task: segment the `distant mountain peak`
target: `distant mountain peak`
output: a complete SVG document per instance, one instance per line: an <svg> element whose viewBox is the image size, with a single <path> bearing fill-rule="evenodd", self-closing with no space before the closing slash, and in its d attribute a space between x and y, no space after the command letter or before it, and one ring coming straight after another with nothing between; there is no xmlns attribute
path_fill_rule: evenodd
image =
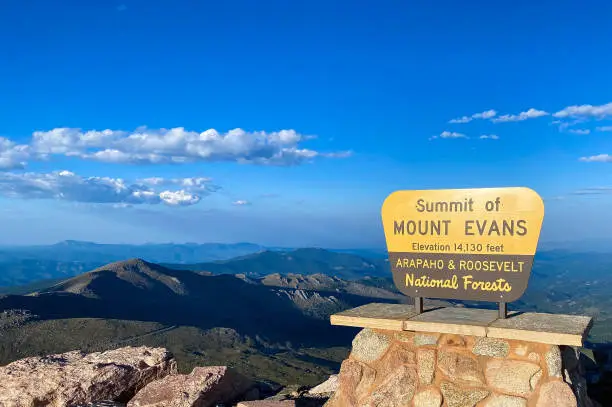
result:
<svg viewBox="0 0 612 407"><path fill-rule="evenodd" d="M91 246L96 245L96 243L87 241L71 240L66 240L58 242L53 246Z"/></svg>
<svg viewBox="0 0 612 407"><path fill-rule="evenodd" d="M113 291L112 287L124 289L129 286L154 293L158 293L168 290L178 295L186 295L187 292L182 282L174 275L175 271L154 263L147 262L139 257L126 260L114 262L103 266L65 281L52 287L46 291L59 292L71 292L77 294L96 295L101 291L108 293Z"/></svg>
<svg viewBox="0 0 612 407"><path fill-rule="evenodd" d="M169 269L154 263L147 262L147 261L141 258L130 258L132 259L118 261L107 264L91 271L91 272L110 271L114 272L127 271L143 271L154 270L162 272Z"/></svg>

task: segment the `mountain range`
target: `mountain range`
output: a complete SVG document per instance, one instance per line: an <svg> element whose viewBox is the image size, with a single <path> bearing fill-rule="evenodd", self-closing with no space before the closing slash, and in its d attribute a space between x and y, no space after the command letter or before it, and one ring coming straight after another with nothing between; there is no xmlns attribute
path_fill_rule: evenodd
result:
<svg viewBox="0 0 612 407"><path fill-rule="evenodd" d="M168 347L177 357L180 368L186 371L197 365L228 364L256 378L282 383L317 383L336 370L345 356L356 329L330 326L328 318L332 313L371 302L411 302L395 289L385 258L374 254L339 252L313 248L260 250L241 254L234 258L189 264L157 263L139 257L84 269L87 263L64 262L74 269L56 268L49 279L36 279L40 271L41 259L15 269L28 278L27 285L5 287L0 293L0 365L30 355L55 353L77 349L96 351L127 344ZM605 346L612 341L612 256L605 253L579 253L562 250L549 250L537 254L528 289L520 300L509 305L513 310L592 315L595 320L588 346ZM432 304L487 307L494 308L497 304L454 301L431 301ZM168 258L167 254L158 253L159 258Z"/></svg>
<svg viewBox="0 0 612 407"><path fill-rule="evenodd" d="M361 286L357 283L350 283L320 275L311 277L308 281L301 277L293 277L311 289L317 285L323 296L317 291L317 296L297 287L291 287L288 293L285 288L293 284L287 280L270 276L262 280L250 279L243 275L213 275L185 270L174 270L139 259L133 259L110 264L27 295L7 295L0 299L0 309L26 309L43 319L96 318L158 322L167 325L193 326L203 329L218 327L235 328L247 335L258 335L275 342L284 342L289 338L298 338L301 343L315 343L329 342L331 331L327 321L305 316L301 309L323 307L336 310L364 303L366 297L354 294ZM388 300L397 300L401 297L378 288L363 286L363 290Z"/></svg>
<svg viewBox="0 0 612 407"><path fill-rule="evenodd" d="M322 249L312 248L305 248L286 251L277 251L267 250L230 259L215 262L191 264L167 264L168 267L179 269L208 271L214 274L238 274L243 273L249 276L260 277L270 274L284 274L295 273L307 275L314 274L327 274L350 280L363 278L367 276L372 277L388 277L390 273L387 259L371 258L362 257L354 254L334 252Z"/></svg>
<svg viewBox="0 0 612 407"><path fill-rule="evenodd" d="M261 275L270 273L270 268L280 273L292 272L306 274L321 272L328 273L345 278L362 278L366 276L388 276L389 270L386 264L387 253L384 248L341 250L305 249L269 247L251 243L226 244L222 243L168 243L162 244L156 243L135 245L125 244L104 244L71 240L49 245L27 246L0 246L0 293L10 291L7 287L35 284L32 288L39 287L42 280L51 280L42 284L69 278L112 262L133 258L140 258L149 262L166 265L170 268L191 270L208 269L217 273L247 273ZM590 253L600 256L612 253L612 245L602 241L592 242L584 240L579 242L541 243L537 257L544 258L549 252L555 257L559 253L573 253L578 256ZM332 262L329 258L329 252L338 254ZM286 256L275 256L274 253L293 253Z"/></svg>
<svg viewBox="0 0 612 407"><path fill-rule="evenodd" d="M176 244L172 243L160 244L127 245L119 244L102 244L70 240L51 245L27 246L0 246L0 292L6 291L3 287L31 284L44 280L65 279L110 263L131 258L141 258L153 263L166 264L173 268L191 269L204 267L217 268L222 267L208 264L219 261L234 259L263 252L284 252L296 250L289 248L267 247L250 243L225 244L219 243L198 244L194 243ZM386 259L386 252L381 250L338 250L333 253L358 256L379 261ZM306 258L308 253L303 253L300 261ZM225 264L226 269L232 268L230 264Z"/></svg>
<svg viewBox="0 0 612 407"><path fill-rule="evenodd" d="M77 348L92 350L107 349L125 343L165 346L171 350L186 370L205 360L209 363L223 356L247 373L278 382L310 372L314 384L335 370L344 356L355 330L330 326L328 318L330 314L371 302L399 302L409 300L397 292L385 288L374 279L350 280L314 272L323 270L320 257L327 255L330 260L327 271L339 265L333 259L344 254L315 252L320 261L306 262L310 274L274 273L261 276L256 273L214 274L209 271L177 270L139 259L115 262L58 282L42 284L32 292L0 295L0 310L5 310L0 325L0 365L28 355L59 352ZM355 255L345 259L345 270L356 270L357 266L372 269L371 263L362 264ZM261 253L264 265L277 257ZM277 254L282 261L286 261L286 254ZM266 369L256 369L264 365Z"/></svg>

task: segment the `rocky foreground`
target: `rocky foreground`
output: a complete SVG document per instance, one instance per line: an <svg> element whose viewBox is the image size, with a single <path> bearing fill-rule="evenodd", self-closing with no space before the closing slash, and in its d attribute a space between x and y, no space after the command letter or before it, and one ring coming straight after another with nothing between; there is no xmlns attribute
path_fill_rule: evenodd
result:
<svg viewBox="0 0 612 407"><path fill-rule="evenodd" d="M189 375L178 374L176 361L165 348L125 347L109 351L87 354L77 351L60 354L22 359L0 368L0 407L83 407L87 406L168 407L214 407L219 405L245 407L294 407L296 399L301 406L322 406L337 388L337 378L333 377L326 382L312 389L297 388L276 389L266 384L254 382L226 366L196 367Z"/></svg>

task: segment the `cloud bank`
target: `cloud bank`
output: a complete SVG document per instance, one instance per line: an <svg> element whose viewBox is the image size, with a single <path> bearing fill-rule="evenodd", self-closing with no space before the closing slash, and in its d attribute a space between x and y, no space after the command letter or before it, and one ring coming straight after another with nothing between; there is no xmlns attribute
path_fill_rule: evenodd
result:
<svg viewBox="0 0 612 407"><path fill-rule="evenodd" d="M343 158L351 155L351 151L323 152L303 147L304 142L315 137L303 135L293 130L282 130L274 132L257 131L250 132L237 128L222 134L213 128L202 132L189 131L181 127L166 129L150 129L142 127L130 132L121 130L93 130L85 131L75 128L57 128L47 131L35 131L29 144L18 144L6 138L0 138L0 170L23 168L30 160L46 160L56 156L74 157L86 160L120 164L179 164L199 162L233 162L243 164L282 166L300 165L318 157L329 158Z"/></svg>
<svg viewBox="0 0 612 407"><path fill-rule="evenodd" d="M220 189L220 187L200 178L189 178L165 180L158 177L155 186L180 185L180 189L173 190L162 188L154 188L142 182L129 183L120 178L98 177L82 177L70 171L57 171L49 173L27 173L0 172L0 195L10 198L29 199L52 199L75 202L88 203L138 205L148 204L150 205L163 204L171 206L187 206L197 204L203 197Z"/></svg>
<svg viewBox="0 0 612 407"><path fill-rule="evenodd" d="M161 204L177 207L197 204L203 197L219 190L219 186L213 184L209 178L200 177L182 178L167 178L153 177L130 182L118 178L100 177L82 177L70 171L59 171L48 173L20 172L32 161L51 160L55 157L67 157L113 164L182 164L204 162L226 162L270 166L293 166L306 163L317 157L330 158L343 158L351 155L350 151L323 152L303 147L303 143L316 137L304 135L292 130L250 132L237 128L224 133L211 129L201 132L189 131L182 127L167 129L152 129L141 127L133 131L113 130L109 129L84 131L76 128L56 128L46 131L35 131L28 143L20 144L7 138L0 137L0 196L24 199L52 199L76 202L108 204L118 207L147 204L152 205ZM235 205L248 205L248 201L236 201Z"/></svg>
<svg viewBox="0 0 612 407"><path fill-rule="evenodd" d="M72 156L90 160L113 163L136 164L156 164L200 162L217 162L221 161L263 165L297 165L317 157L339 158L351 155L348 151L325 153L301 147L301 143L313 137L305 136L293 130L283 130L276 132L248 132L239 128L223 133L210 129L203 132L188 131L181 127L169 129L154 129L140 128L132 132L118 130L84 131L73 128L58 128L48 131L34 131L31 146L32 151L42 157L57 155Z"/></svg>

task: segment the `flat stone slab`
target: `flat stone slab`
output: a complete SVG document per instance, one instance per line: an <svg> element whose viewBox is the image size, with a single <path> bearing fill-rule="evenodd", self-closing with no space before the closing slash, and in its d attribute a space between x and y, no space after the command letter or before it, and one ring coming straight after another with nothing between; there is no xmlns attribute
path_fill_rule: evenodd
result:
<svg viewBox="0 0 612 407"><path fill-rule="evenodd" d="M403 330L434 332L465 335L478 336L483 337L487 335L487 326L493 322L498 318L498 312L494 310L475 309L471 308L448 307L431 310L405 320L403 324Z"/></svg>
<svg viewBox="0 0 612 407"><path fill-rule="evenodd" d="M592 325L592 318L587 316L537 313L520 313L516 312L509 315L508 319L499 319L493 322L487 329L487 336L494 338L512 339L525 341L559 345L581 346Z"/></svg>
<svg viewBox="0 0 612 407"><path fill-rule="evenodd" d="M332 325L337 325L369 328L402 331L404 321L416 315L413 305L403 304L372 303L331 315L330 320Z"/></svg>
<svg viewBox="0 0 612 407"><path fill-rule="evenodd" d="M332 315L330 319L332 325L337 325L398 331L434 332L506 339L557 345L582 346L585 339L592 325L592 317L582 316L555 314L511 312L506 319L499 319L497 310L452 307L436 308L431 307L420 314L416 313L412 305L402 304L387 304L373 303Z"/></svg>

